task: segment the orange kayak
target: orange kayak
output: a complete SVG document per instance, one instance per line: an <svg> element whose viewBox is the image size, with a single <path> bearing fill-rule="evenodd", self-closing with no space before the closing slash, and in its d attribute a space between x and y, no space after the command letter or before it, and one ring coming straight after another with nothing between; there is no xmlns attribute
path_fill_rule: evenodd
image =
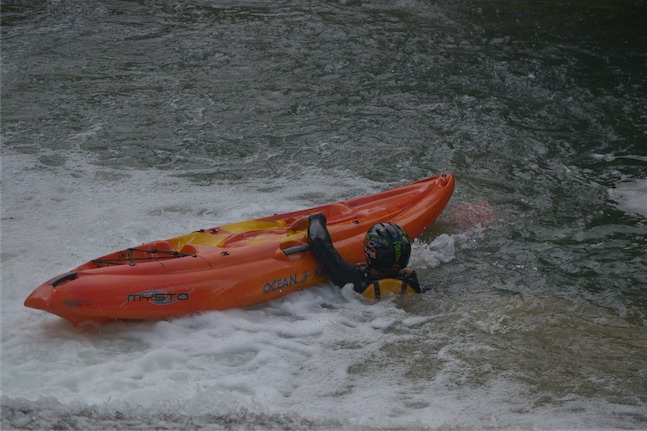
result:
<svg viewBox="0 0 647 431"><path fill-rule="evenodd" d="M126 319L161 319L207 311L249 306L269 301L314 285L326 280L316 260L307 249L307 223L303 223L304 217L321 212L327 217L327 225L335 246L343 257L350 262L363 261L363 239L369 227L378 222L391 221L401 225L413 239L436 219L448 202L454 190L454 177L447 173L378 193L319 207L205 229L166 240L156 241L112 253L90 261L39 286L25 301L25 306L47 311L62 317L76 325L86 321L106 321Z"/></svg>

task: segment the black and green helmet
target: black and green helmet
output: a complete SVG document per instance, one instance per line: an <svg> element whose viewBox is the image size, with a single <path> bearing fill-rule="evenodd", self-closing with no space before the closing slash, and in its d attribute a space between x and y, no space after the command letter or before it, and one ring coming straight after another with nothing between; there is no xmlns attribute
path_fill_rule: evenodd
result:
<svg viewBox="0 0 647 431"><path fill-rule="evenodd" d="M393 273L405 268L408 264L411 252L411 242L406 232L398 225L394 223L379 223L372 226L367 233L364 244L364 251L368 267L384 273Z"/></svg>

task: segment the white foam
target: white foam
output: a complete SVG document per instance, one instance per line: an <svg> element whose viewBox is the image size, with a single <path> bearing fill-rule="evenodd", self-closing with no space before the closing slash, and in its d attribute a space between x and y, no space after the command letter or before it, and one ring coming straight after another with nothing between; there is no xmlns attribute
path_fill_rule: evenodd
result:
<svg viewBox="0 0 647 431"><path fill-rule="evenodd" d="M608 154L593 153L592 157L599 160L603 160L608 162L625 159L630 160L634 160L638 161L647 162L647 156L635 155L620 155Z"/></svg>
<svg viewBox="0 0 647 431"><path fill-rule="evenodd" d="M412 246L412 254L410 262L410 266L417 269L431 269L454 260L456 255L457 250L472 248L476 246L477 242L484 237L484 229L479 226L475 226L468 230L451 233L443 233L437 236L428 242L415 239Z"/></svg>
<svg viewBox="0 0 647 431"><path fill-rule="evenodd" d="M619 209L627 213L641 215L647 218L647 179L640 179L636 180L619 182L613 189L609 189L608 191L610 198L616 202Z"/></svg>

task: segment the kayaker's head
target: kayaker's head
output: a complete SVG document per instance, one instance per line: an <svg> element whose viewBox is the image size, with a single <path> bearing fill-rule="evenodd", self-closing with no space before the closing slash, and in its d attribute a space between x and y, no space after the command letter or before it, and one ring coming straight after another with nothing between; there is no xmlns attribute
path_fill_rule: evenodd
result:
<svg viewBox="0 0 647 431"><path fill-rule="evenodd" d="M386 274L393 274L407 267L411 252L411 242L407 234L402 227L394 223L379 223L372 226L367 233L364 244L364 251L368 268Z"/></svg>

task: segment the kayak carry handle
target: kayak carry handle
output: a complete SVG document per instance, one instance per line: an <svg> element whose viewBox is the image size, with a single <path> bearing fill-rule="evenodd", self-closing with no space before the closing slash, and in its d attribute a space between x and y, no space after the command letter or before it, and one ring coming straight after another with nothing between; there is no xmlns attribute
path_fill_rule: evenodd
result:
<svg viewBox="0 0 647 431"><path fill-rule="evenodd" d="M301 244L303 245L298 245L286 248L287 249L282 250L285 255L287 256L301 252L308 251L311 247L307 244Z"/></svg>

